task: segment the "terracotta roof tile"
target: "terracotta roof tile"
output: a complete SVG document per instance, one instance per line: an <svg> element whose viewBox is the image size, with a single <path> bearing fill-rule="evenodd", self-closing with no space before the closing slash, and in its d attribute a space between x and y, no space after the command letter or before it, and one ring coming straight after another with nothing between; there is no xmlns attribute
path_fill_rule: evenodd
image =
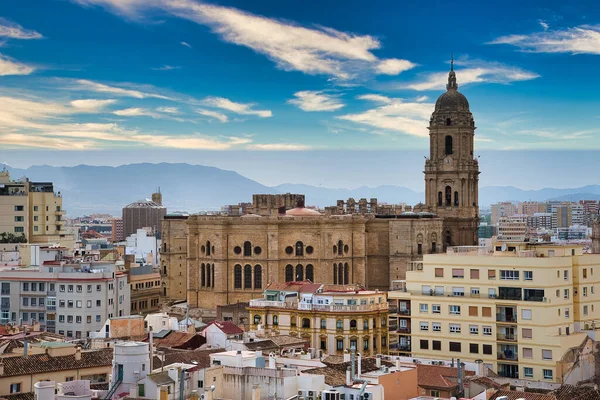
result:
<svg viewBox="0 0 600 400"><path fill-rule="evenodd" d="M155 335L153 335L153 343L158 347L167 347L181 349L196 349L206 343L206 339L202 335L198 334L191 334L183 332L171 331L164 337L158 337ZM149 342L148 337L143 342Z"/></svg>
<svg viewBox="0 0 600 400"><path fill-rule="evenodd" d="M306 345L310 342L306 339L296 337L288 335L279 335L270 337L270 340L276 344L279 348Z"/></svg>
<svg viewBox="0 0 600 400"><path fill-rule="evenodd" d="M337 386L345 385L346 379L346 370L351 366L351 362L343 362L339 363L338 360L330 356L321 361L328 366L305 370L302 372L304 373L320 375L324 375L326 384L334 387ZM376 359L372 357L366 357L361 359L361 370L362 374L375 371L379 369L376 365ZM384 366L392 366L395 364L382 360L381 365ZM335 362L327 362L328 359Z"/></svg>
<svg viewBox="0 0 600 400"><path fill-rule="evenodd" d="M436 366L425 364L417 364L417 384L421 387L440 389L451 389L457 387L457 368L455 368L444 366ZM465 377L474 375L474 371L465 371Z"/></svg>
<svg viewBox="0 0 600 400"><path fill-rule="evenodd" d="M76 360L74 355L59 356L53 357L47 354L37 354L25 356L16 356L4 357L1 359L4 364L4 373L1 377L28 375L37 373L55 371L88 368L112 365L113 353L113 349L102 349L94 351L82 351L80 360Z"/></svg>
<svg viewBox="0 0 600 400"><path fill-rule="evenodd" d="M34 392L24 392L26 393L21 393L6 395L0 397L0 400L34 400Z"/></svg>
<svg viewBox="0 0 600 400"><path fill-rule="evenodd" d="M279 350L279 346L274 342L271 340L260 340L262 341L257 341L246 343L245 342L245 347L250 351L254 351L259 350L263 351L263 355L266 352Z"/></svg>
<svg viewBox="0 0 600 400"><path fill-rule="evenodd" d="M243 330L233 323L229 321L212 321L203 329L207 329L210 326L214 325L220 329L220 330L226 334L231 335L236 335L243 334Z"/></svg>
<svg viewBox="0 0 600 400"><path fill-rule="evenodd" d="M556 400L555 396L551 394L544 394L528 392L519 391L503 390L499 390L491 396L489 400L496 400L497 398L506 396L510 400L524 399L527 400Z"/></svg>
<svg viewBox="0 0 600 400"><path fill-rule="evenodd" d="M211 366L210 358L210 354L215 353L222 352L223 349L193 350L186 350L164 349L163 352L165 356L164 363L158 356L154 356L153 365L155 369L175 363L180 363L191 364L195 361L199 367L207 368Z"/></svg>
<svg viewBox="0 0 600 400"><path fill-rule="evenodd" d="M149 374L148 373L148 377L158 386L166 385L175 383L175 382L169 375L167 371L162 371L164 372L160 372Z"/></svg>
<svg viewBox="0 0 600 400"><path fill-rule="evenodd" d="M487 388L495 389L499 390L506 386L499 383L498 383L491 379L487 377L481 376L471 376L473 377L468 377L464 380L478 384Z"/></svg>
<svg viewBox="0 0 600 400"><path fill-rule="evenodd" d="M553 392L552 393L556 398L558 400L600 400L600 391L591 386L584 386L562 385L561 387Z"/></svg>

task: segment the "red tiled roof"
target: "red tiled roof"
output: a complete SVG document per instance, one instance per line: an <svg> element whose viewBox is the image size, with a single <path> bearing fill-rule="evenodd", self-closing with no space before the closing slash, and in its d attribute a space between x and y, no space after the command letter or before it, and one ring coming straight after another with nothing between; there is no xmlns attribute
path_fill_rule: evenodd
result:
<svg viewBox="0 0 600 400"><path fill-rule="evenodd" d="M218 328L224 333L230 335L234 335L243 334L243 330L233 323L229 321L212 321L203 329L206 329L212 325L214 325Z"/></svg>
<svg viewBox="0 0 600 400"><path fill-rule="evenodd" d="M417 364L417 384L421 387L440 389L451 389L457 387L457 368L455 368L444 366L436 366L424 364ZM465 371L465 377L472 376L476 373L472 371Z"/></svg>
<svg viewBox="0 0 600 400"><path fill-rule="evenodd" d="M555 396L551 394L544 394L529 392L518 391L504 390L499 390L491 396L489 400L494 400L500 397L506 396L509 400L516 400L520 399L531 400L556 400Z"/></svg>
<svg viewBox="0 0 600 400"><path fill-rule="evenodd" d="M94 351L85 351L81 352L81 360L76 360L74 354L70 355L60 356L53 357L47 354L37 354L25 356L21 356L5 357L1 359L4 364L4 373L1 377L28 375L39 373L66 370L71 370L96 367L111 366L113 357L113 349L103 349Z"/></svg>
<svg viewBox="0 0 600 400"><path fill-rule="evenodd" d="M165 337L159 337L153 336L153 343L158 347L168 347L182 349L196 349L206 343L206 339L202 335L198 334L191 334L183 332L172 331ZM144 342L149 342L148 337L144 338Z"/></svg>
<svg viewBox="0 0 600 400"><path fill-rule="evenodd" d="M478 384L487 388L497 389L497 390L501 389L505 386L499 383L498 383L491 379L487 377L481 376L473 376L466 379L467 381L472 382Z"/></svg>

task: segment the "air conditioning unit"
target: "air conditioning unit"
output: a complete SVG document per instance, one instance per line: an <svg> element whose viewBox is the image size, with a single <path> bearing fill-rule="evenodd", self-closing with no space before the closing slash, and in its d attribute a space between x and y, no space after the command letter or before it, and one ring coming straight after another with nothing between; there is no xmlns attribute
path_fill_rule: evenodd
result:
<svg viewBox="0 0 600 400"><path fill-rule="evenodd" d="M367 393L365 393L361 396L361 400L371 400L373 397L371 393L365 392Z"/></svg>
<svg viewBox="0 0 600 400"><path fill-rule="evenodd" d="M341 400L340 395L340 393L335 390L324 390L322 393L322 397L321 395L322 400Z"/></svg>

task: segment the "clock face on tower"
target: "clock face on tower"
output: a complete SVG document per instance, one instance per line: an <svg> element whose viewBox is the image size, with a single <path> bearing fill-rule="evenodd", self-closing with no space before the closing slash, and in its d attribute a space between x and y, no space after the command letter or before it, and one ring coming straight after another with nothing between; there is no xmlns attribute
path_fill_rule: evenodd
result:
<svg viewBox="0 0 600 400"><path fill-rule="evenodd" d="M453 161L452 156L449 155L445 157L444 162L445 165L451 165Z"/></svg>

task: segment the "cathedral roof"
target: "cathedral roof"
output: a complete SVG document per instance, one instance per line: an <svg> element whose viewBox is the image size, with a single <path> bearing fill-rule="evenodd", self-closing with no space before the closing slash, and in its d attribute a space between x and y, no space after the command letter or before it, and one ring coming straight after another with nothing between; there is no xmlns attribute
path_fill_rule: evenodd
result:
<svg viewBox="0 0 600 400"><path fill-rule="evenodd" d="M458 85L456 81L456 75L453 69L453 61L449 74L447 87L447 92L441 95L437 100L435 106L435 112L445 112L464 111L469 112L469 104L467 98L462 93L458 92Z"/></svg>

